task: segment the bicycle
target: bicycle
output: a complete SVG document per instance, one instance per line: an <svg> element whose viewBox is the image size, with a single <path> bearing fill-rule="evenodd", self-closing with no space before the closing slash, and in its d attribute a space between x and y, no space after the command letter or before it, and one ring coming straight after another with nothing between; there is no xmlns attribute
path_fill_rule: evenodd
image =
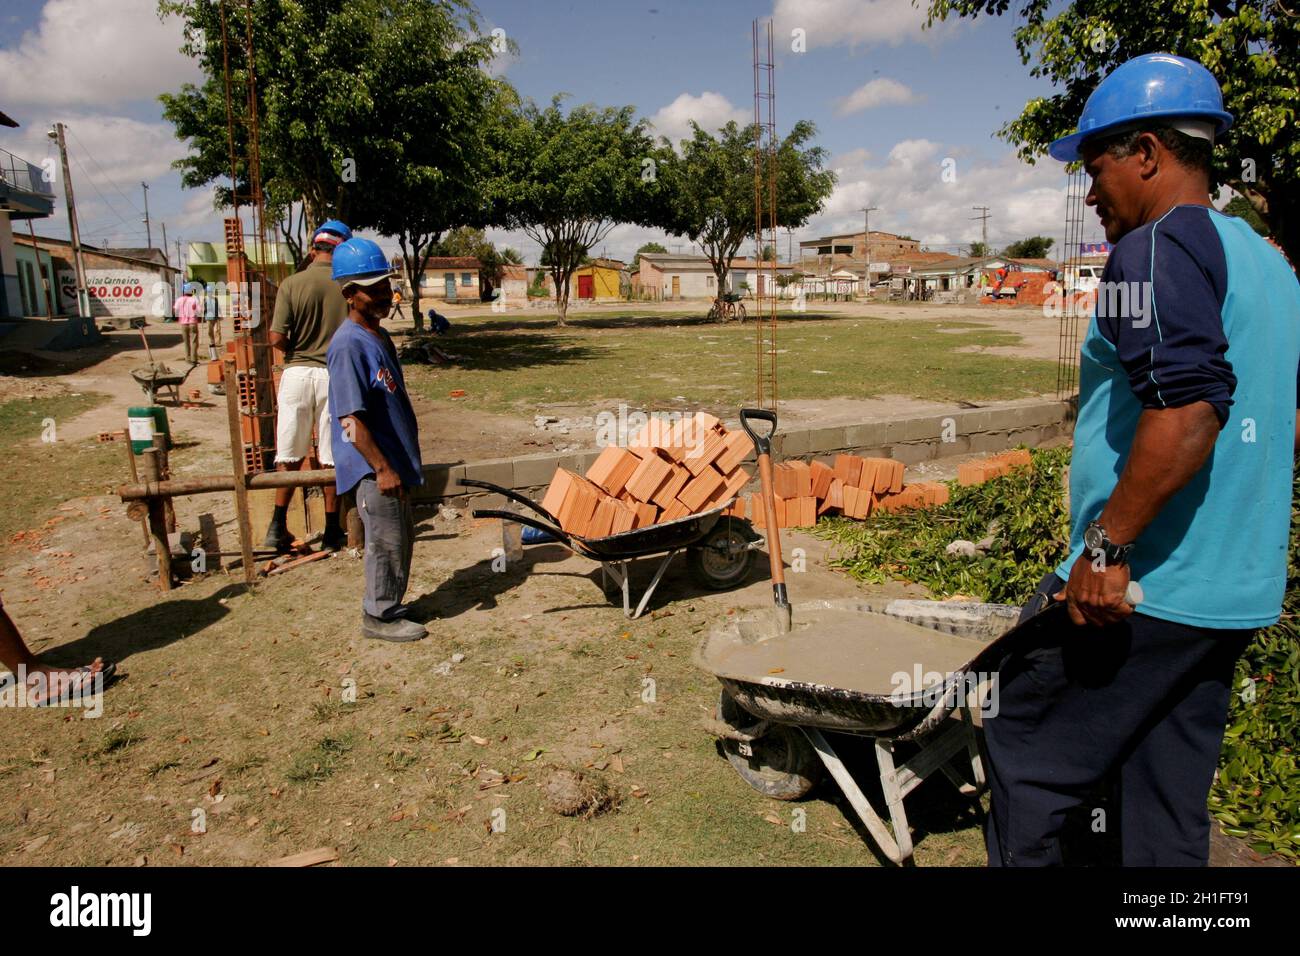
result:
<svg viewBox="0 0 1300 956"><path fill-rule="evenodd" d="M709 321L730 321L736 318L742 325L747 317L747 312L739 294L731 293L726 293L714 299L708 315Z"/></svg>

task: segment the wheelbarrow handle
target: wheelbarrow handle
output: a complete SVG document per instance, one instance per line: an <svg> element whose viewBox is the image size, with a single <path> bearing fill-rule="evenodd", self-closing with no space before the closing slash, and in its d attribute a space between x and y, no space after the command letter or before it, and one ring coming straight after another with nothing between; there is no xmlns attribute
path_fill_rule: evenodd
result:
<svg viewBox="0 0 1300 956"><path fill-rule="evenodd" d="M485 481L474 479L464 478L459 480L459 486L481 488L496 493L526 507L532 511L540 515L552 524L558 527L559 521L535 501L510 489Z"/></svg>
<svg viewBox="0 0 1300 956"><path fill-rule="evenodd" d="M774 411L752 408L741 408L740 413L740 422L742 427L754 443L758 455L766 455L770 453L770 441L777 429L777 416ZM756 419L770 423L771 427L765 434L759 434L750 424L750 419Z"/></svg>
<svg viewBox="0 0 1300 956"><path fill-rule="evenodd" d="M474 518L496 518L506 521L511 521L546 533L553 536L557 542L574 549L569 535L557 526L515 512L495 509L475 509L470 512Z"/></svg>

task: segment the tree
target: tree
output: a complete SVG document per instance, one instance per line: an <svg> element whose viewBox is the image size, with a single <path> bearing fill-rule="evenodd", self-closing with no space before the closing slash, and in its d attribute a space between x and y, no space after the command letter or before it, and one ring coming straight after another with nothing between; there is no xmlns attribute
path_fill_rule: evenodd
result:
<svg viewBox="0 0 1300 956"><path fill-rule="evenodd" d="M633 259L632 268L634 269L639 266L639 259L643 253L660 254L667 254L668 250L661 244L657 242L649 242L644 244L637 249Z"/></svg>
<svg viewBox="0 0 1300 956"><path fill-rule="evenodd" d="M1295 120L1296 90L1300 85L1300 19L1293 8L1273 0L1190 0L1178 3L1136 4L1119 0L1073 0L1064 4L1045 0L1019 0L1014 38L1023 61L1033 76L1050 78L1062 91L1030 100L1021 114L998 131L1029 163L1044 153L1051 140L1073 131L1088 95L1109 70L1139 54L1160 51L1186 56L1205 65L1221 84L1226 109L1235 116L1234 127L1216 141L1214 177L1248 199L1292 262L1300 262L1300 130ZM1006 14L1011 0L928 0L930 24L951 18Z"/></svg>
<svg viewBox="0 0 1300 956"><path fill-rule="evenodd" d="M771 244L765 244L763 247L759 257L760 261L769 262L774 262L778 259L776 248Z"/></svg>
<svg viewBox="0 0 1300 956"><path fill-rule="evenodd" d="M733 121L722 127L716 136L692 122L693 137L681 142L679 153L671 155L667 176L672 217L668 233L685 236L702 247L712 266L718 291L724 290L732 262L741 244L755 232L754 175L754 146L760 131L755 124L742 128ZM800 227L821 208L834 186L835 173L822 167L827 156L821 147L804 146L815 134L814 124L800 120L777 147L777 221L782 228Z"/></svg>
<svg viewBox="0 0 1300 956"><path fill-rule="evenodd" d="M1009 244L1003 251L1003 255L1013 258L1034 259L1046 258L1049 250L1054 242L1053 238L1041 236L1032 236Z"/></svg>
<svg viewBox="0 0 1300 956"><path fill-rule="evenodd" d="M421 326L418 281L432 244L445 230L464 223L487 224L489 206L481 196L492 118L513 103L513 90L484 70L496 52L493 39L479 36L474 7L461 0L352 0L343 6L332 0L252 0L249 6L259 132L259 168L268 213L300 259L304 229L335 216L357 229L373 228L398 238L411 285L417 328ZM189 140L190 154L177 163L184 185L194 189L217 181L219 205L230 205L231 189L221 181L231 176L223 63L229 55L236 156L247 157L250 126L244 84L250 66L244 53L245 9L242 5L209 3L205 0L160 0L159 13L182 19L185 52L197 59L205 77L202 85L185 84L177 94L163 94L164 116L174 124L178 138ZM251 192L248 165L241 157L234 172L239 193ZM231 43L222 50L222 11Z"/></svg>
<svg viewBox="0 0 1300 956"><path fill-rule="evenodd" d="M1260 236L1268 236L1269 232L1267 224L1261 218L1251 203L1243 197L1238 195L1233 197L1226 205L1222 211L1229 215L1244 219Z"/></svg>
<svg viewBox="0 0 1300 956"><path fill-rule="evenodd" d="M973 258L982 258L989 255L989 250L987 245L980 241L973 241L968 245L970 246L969 255Z"/></svg>
<svg viewBox="0 0 1300 956"><path fill-rule="evenodd" d="M590 249L597 246L617 222L658 227L664 218L659 168L665 157L649 136L644 120L635 120L633 107L599 108L588 105L574 107L566 114L561 108L560 96L543 109L529 102L505 129L494 194L500 216L512 227L521 229L541 247L556 290L558 323L565 325L572 275Z"/></svg>

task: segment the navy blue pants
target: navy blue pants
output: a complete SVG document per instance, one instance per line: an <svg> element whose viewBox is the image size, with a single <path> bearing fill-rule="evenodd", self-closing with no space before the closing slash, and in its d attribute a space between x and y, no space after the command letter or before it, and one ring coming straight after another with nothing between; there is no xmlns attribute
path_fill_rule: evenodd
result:
<svg viewBox="0 0 1300 956"><path fill-rule="evenodd" d="M1011 655L1000 667L996 716L984 721L991 803L984 834L991 866L1060 865L1060 835L1065 816L1110 776L1118 776L1120 820L1089 819L1109 830L1118 824L1124 866L1206 866L1211 828L1206 802L1222 742L1236 661L1253 636L1254 630L1221 630L1182 625L1135 613L1119 624L1105 628L1067 626L1046 642ZM1044 596L1064 587L1054 573L1043 580L1025 616L1044 604Z"/></svg>

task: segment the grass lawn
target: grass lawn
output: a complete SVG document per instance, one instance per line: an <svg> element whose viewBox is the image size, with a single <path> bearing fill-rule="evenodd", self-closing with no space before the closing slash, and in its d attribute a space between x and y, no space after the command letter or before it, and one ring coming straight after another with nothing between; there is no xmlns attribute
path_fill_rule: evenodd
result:
<svg viewBox="0 0 1300 956"><path fill-rule="evenodd" d="M569 326L558 329L549 313L534 320L470 317L458 321L440 347L462 358L459 366L448 368L407 367L408 384L432 400L446 398L449 389L465 389L464 404L487 412L516 413L552 403L603 403L624 401L644 408L684 401L714 410L731 410L753 397L756 359L754 323L721 325L703 321L698 313L668 314L629 311L571 318ZM933 401L1003 400L1045 393L1055 388L1056 364L1051 361L956 351L969 346L1016 346L1021 339L1016 334L963 322L834 317L808 313L782 316L777 341L780 396L785 399L866 398L892 394Z"/></svg>
<svg viewBox="0 0 1300 956"><path fill-rule="evenodd" d="M0 403L0 485L7 490L6 508L0 510L0 542L16 531L35 526L49 518L59 504L71 498L103 494L126 479L127 467L121 441L102 444L93 440L43 442L44 421L53 418L53 435L57 440L59 424L103 403L108 396L94 393L28 400L21 399Z"/></svg>

